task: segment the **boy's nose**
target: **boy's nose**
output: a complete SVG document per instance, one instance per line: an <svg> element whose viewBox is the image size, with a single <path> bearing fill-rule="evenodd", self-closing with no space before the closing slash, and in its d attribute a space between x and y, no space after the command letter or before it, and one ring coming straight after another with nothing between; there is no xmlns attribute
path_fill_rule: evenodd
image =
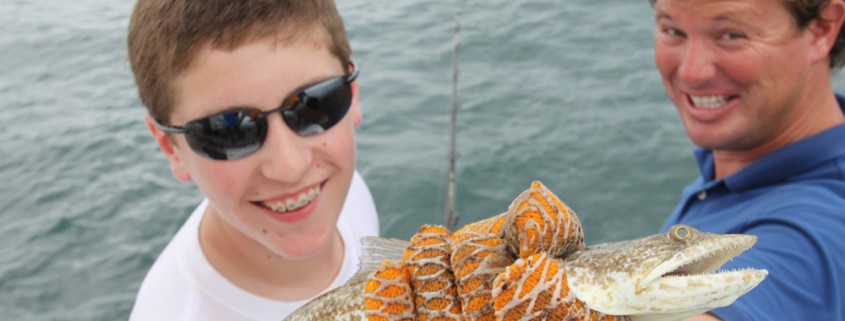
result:
<svg viewBox="0 0 845 321"><path fill-rule="evenodd" d="M271 179L288 182L296 182L304 177L311 162L312 154L308 146L302 138L295 133L287 126L279 113L275 113L267 117L268 125L268 131L261 152L262 161L261 166L261 171L264 176Z"/></svg>

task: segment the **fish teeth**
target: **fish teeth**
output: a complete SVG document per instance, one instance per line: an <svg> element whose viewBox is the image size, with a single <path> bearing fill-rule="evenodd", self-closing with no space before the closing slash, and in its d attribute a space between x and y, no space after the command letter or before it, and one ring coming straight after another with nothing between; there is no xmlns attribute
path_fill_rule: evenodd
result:
<svg viewBox="0 0 845 321"><path fill-rule="evenodd" d="M267 202L263 202L262 205L276 212L280 212L281 213L298 209L307 205L317 197L320 193L320 187L319 185L295 196L279 201Z"/></svg>
<svg viewBox="0 0 845 321"><path fill-rule="evenodd" d="M718 108L724 105L728 101L728 96L716 95L708 95L704 96L689 96L694 106L700 108L711 109Z"/></svg>

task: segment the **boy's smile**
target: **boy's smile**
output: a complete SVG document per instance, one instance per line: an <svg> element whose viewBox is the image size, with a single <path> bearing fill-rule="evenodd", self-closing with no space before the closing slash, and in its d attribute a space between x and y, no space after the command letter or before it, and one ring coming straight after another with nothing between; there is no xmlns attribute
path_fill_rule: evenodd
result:
<svg viewBox="0 0 845 321"><path fill-rule="evenodd" d="M314 212L316 204L319 204L320 184L298 193L291 193L271 199L255 202L255 204L264 210L269 212L269 216L283 223L294 223L306 219L310 213Z"/></svg>
<svg viewBox="0 0 845 321"><path fill-rule="evenodd" d="M275 200L268 200L261 202L255 202L258 204L279 213L291 212L295 210L303 207L311 203L320 193L320 186L318 185L308 189L308 190L293 196L286 196L280 197Z"/></svg>

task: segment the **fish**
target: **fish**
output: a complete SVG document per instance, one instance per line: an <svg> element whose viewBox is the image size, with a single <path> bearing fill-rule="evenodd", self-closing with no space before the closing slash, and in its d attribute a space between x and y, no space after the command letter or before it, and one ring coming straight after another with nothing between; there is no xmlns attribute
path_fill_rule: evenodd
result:
<svg viewBox="0 0 845 321"><path fill-rule="evenodd" d="M539 320L671 321L677 320L730 304L762 282L768 274L767 270L750 268L728 271L718 270L724 263L752 247L756 240L754 235L708 233L687 225L675 225L666 232L636 239L585 246L582 226L575 212L539 181L535 181L517 197L505 212L467 225L454 232L440 225L425 225L408 241L390 238L366 237L362 239L363 251L358 272L342 286L321 295L287 316L284 321L348 320L388 321Z"/></svg>

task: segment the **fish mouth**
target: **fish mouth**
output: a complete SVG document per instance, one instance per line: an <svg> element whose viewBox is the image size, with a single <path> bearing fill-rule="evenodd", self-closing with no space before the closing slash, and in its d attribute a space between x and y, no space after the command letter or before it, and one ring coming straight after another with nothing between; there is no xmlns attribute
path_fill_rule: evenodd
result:
<svg viewBox="0 0 845 321"><path fill-rule="evenodd" d="M748 268L729 270L719 270L726 262L752 247L756 242L756 236L736 234L734 235L723 235L719 239L704 240L677 253L654 268L636 287L637 294L655 300L664 309L659 313L676 313L694 311L702 312L727 305L759 284L768 274L767 270Z"/></svg>
<svg viewBox="0 0 845 321"><path fill-rule="evenodd" d="M704 276L712 276L729 272L718 271L720 267L726 262L752 247L756 241L756 237L749 235L729 235L716 242L703 242L687 248L655 267L643 280L643 284L648 285L654 282L660 282L674 278L692 278Z"/></svg>
<svg viewBox="0 0 845 321"><path fill-rule="evenodd" d="M746 268L728 271L720 270L724 263L752 247L756 242L756 236L741 234L718 234L699 231L690 226L680 224L672 227L665 233L630 241L604 244L588 247L584 250L566 258L567 281L574 295L593 309L606 314L630 316L633 321L642 320L657 321L678 320L720 307L727 306L762 282L769 273L765 270Z"/></svg>

